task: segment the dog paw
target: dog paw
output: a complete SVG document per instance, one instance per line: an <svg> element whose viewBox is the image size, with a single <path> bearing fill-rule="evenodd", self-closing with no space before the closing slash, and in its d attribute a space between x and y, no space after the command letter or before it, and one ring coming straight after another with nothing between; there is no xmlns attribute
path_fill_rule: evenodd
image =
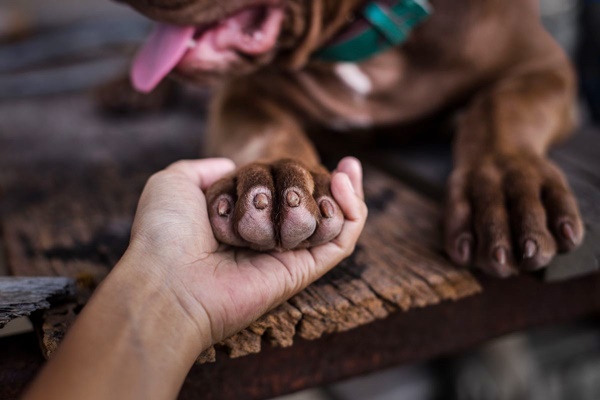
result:
<svg viewBox="0 0 600 400"><path fill-rule="evenodd" d="M557 252L567 252L582 244L584 229L575 199L561 171L550 161L534 155L522 156L484 157L475 165L455 170L449 179L445 229L445 245L447 253L455 263L465 266L473 265L493 275L503 277L514 275L520 270L536 270L547 266Z"/></svg>
<svg viewBox="0 0 600 400"><path fill-rule="evenodd" d="M260 251L297 249L310 247L325 243L337 237L341 230L344 222L343 214L330 193L330 174L323 168L312 170L295 160L284 159L269 163L253 163L243 167L212 185L207 192L210 221L216 238L221 242L232 246L245 247Z"/></svg>

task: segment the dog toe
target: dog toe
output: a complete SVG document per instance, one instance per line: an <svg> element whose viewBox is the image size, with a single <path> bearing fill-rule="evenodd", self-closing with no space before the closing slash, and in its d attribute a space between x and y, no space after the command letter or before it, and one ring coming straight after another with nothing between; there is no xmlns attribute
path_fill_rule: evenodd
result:
<svg viewBox="0 0 600 400"><path fill-rule="evenodd" d="M212 186L207 195L209 207L209 219L216 239L222 243L234 246L240 246L245 245L243 241L237 234L234 225L235 193L233 182L232 178L225 178Z"/></svg>
<svg viewBox="0 0 600 400"><path fill-rule="evenodd" d="M473 260L475 245L475 240L472 231L472 209L468 199L467 190L468 172L461 170L455 170L449 179L448 185L444 226L444 239L446 252L452 261L456 264L463 267L467 267L471 265Z"/></svg>
<svg viewBox="0 0 600 400"><path fill-rule="evenodd" d="M317 202L319 207L320 217L320 222L314 234L310 240L312 245L314 246L329 242L337 237L340 233L343 227L344 221L343 213L335 201L329 196L321 196Z"/></svg>
<svg viewBox="0 0 600 400"><path fill-rule="evenodd" d="M473 173L473 181L470 186L473 211L473 221L474 229L477 240L477 247L475 259L475 265L489 274L500 277L508 277L517 273L511 240L511 233L508 214L505 204L505 195L502 189L502 177L494 167L484 166L477 171Z"/></svg>
<svg viewBox="0 0 600 400"><path fill-rule="evenodd" d="M450 178L445 226L445 246L450 258L459 265L472 264L490 274L501 277L517 274L519 270L531 271L546 267L559 251L570 251L583 241L584 230L576 202L562 174L549 160L531 155L512 155L508 156L484 158L469 168L455 171Z"/></svg>
<svg viewBox="0 0 600 400"><path fill-rule="evenodd" d="M292 249L302 247L302 243L312 236L316 229L317 223L314 213L316 206L310 193L298 187L292 187L284 190L280 205L281 209L280 218L280 235L281 247L284 249Z"/></svg>
<svg viewBox="0 0 600 400"><path fill-rule="evenodd" d="M273 208L272 193L266 186L258 185L253 187L240 197L240 203L238 204L236 216L237 226L237 230L240 237L250 244L250 247L259 250L268 250L276 247L276 239L274 227L272 221L272 212Z"/></svg>
<svg viewBox="0 0 600 400"><path fill-rule="evenodd" d="M329 192L330 176L326 170L319 168L312 172L298 161L285 159L269 163L255 163L239 168L236 172L213 185L207 193L209 200L209 214L215 237L222 243L264 251L279 249L286 250L304 248L318 245L334 239L340 233L344 220L341 210Z"/></svg>
<svg viewBox="0 0 600 400"><path fill-rule="evenodd" d="M508 172L504 179L504 183L508 209L510 214L511 225L515 240L515 258L520 262L519 267L525 270L535 270L546 267L556 254L556 244L547 226L546 211L541 201L541 180L535 169L527 166L522 166L519 168Z"/></svg>
<svg viewBox="0 0 600 400"><path fill-rule="evenodd" d="M548 225L556 241L559 251L563 252L570 251L580 246L583 241L584 235L584 226L578 209L576 200L571 192L565 179L560 172L556 168L552 166L548 178L544 184L542 197L547 212L548 220Z"/></svg>

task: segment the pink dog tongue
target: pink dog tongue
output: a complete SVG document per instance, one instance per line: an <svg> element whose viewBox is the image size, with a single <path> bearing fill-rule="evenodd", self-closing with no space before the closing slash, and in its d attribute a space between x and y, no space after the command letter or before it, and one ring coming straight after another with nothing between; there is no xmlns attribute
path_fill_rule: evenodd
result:
<svg viewBox="0 0 600 400"><path fill-rule="evenodd" d="M192 26L186 27L164 24L156 24L156 26L136 56L131 71L131 79L134 87L141 92L147 93L153 90L165 76L169 74L182 58L187 50L190 39L192 39L196 29Z"/></svg>

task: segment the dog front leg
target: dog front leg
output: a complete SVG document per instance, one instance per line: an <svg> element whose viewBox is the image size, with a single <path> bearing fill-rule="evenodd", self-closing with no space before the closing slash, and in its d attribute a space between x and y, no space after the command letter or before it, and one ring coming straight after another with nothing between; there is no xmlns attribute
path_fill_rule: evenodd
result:
<svg viewBox="0 0 600 400"><path fill-rule="evenodd" d="M546 266L558 251L569 251L582 243L584 230L576 202L562 173L546 156L549 146L569 133L573 127L575 80L567 60L558 62L555 67L541 70L531 70L499 81L486 92L476 98L460 118L454 150L455 168L449 180L445 226L445 244L447 252L453 261L463 266L474 265L496 276L510 276L520 270L534 270Z"/></svg>
<svg viewBox="0 0 600 400"><path fill-rule="evenodd" d="M210 218L214 233L218 240L226 244L258 250L293 249L315 246L333 240L341 230L344 218L330 191L330 174L320 163L316 152L293 113L268 96L247 87L242 83L237 83L218 96L211 110L209 150L212 154L232 158L238 166L236 171L213 185L207 192Z"/></svg>

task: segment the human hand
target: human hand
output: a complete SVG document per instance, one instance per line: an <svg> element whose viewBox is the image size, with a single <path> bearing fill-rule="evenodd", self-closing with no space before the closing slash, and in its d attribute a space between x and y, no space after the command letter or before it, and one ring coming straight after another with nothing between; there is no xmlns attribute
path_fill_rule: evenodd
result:
<svg viewBox="0 0 600 400"><path fill-rule="evenodd" d="M130 245L124 256L98 288L73 325L50 362L29 389L26 399L40 399L175 398L194 360L201 351L241 329L318 278L351 253L366 220L367 210L362 198L361 169L359 162L350 158L342 160L332 178L331 192L345 215L344 226L339 236L331 242L311 249L283 252L259 253L220 245L215 239L209 222L206 201L202 191L235 167L231 161L223 159L178 162L153 176L148 182L141 197L132 232Z"/></svg>
<svg viewBox="0 0 600 400"><path fill-rule="evenodd" d="M206 200L202 191L234 169L234 163L225 159L211 159L195 161L180 161L153 176L149 181L141 197L133 228L130 246L124 257L125 265L136 272L140 279L151 279L163 295L169 296L174 304L181 305L182 314L204 335L202 347L207 347L242 329L253 321L307 286L352 253L366 220L367 210L363 200L361 164L355 159L347 158L340 162L331 180L331 191L345 216L344 226L339 236L330 243L308 249L283 252L258 253L244 249L232 248L219 244L214 237L208 217Z"/></svg>

